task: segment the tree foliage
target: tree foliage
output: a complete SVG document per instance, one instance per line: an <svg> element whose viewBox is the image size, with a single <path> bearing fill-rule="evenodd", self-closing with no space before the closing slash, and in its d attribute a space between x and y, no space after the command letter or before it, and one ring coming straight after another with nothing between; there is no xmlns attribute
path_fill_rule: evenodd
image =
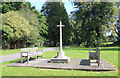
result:
<svg viewBox="0 0 120 78"><path fill-rule="evenodd" d="M102 45L104 38L105 40L105 35L107 31L110 31L113 21L115 21L114 17L113 19L114 14L116 14L117 10L114 6L114 3L112 2L103 2L105 3L99 2L75 2L73 3L76 8L76 10L72 12L72 14L74 17L74 22L75 20L74 25L75 25L74 29L75 27L74 33L75 31L75 39L77 42L79 46L81 42L82 43L84 43L84 45L88 46L86 47L91 46L98 46Z"/></svg>
<svg viewBox="0 0 120 78"><path fill-rule="evenodd" d="M24 2L2 2L2 13L5 13L13 10L16 11L20 9L23 3Z"/></svg>
<svg viewBox="0 0 120 78"><path fill-rule="evenodd" d="M24 3L20 3L21 5L16 6L20 2L16 3L12 3L11 2L7 3L3 3L3 4L12 5L10 6L9 7L10 10L5 9L4 8L8 8L7 7L3 5L3 7L4 10L2 16L3 20L2 23L3 27L2 32L3 44L3 48L17 48L30 46L35 45L35 46L39 46L43 45L43 43L45 39L44 35L48 34L47 33L47 29L46 16L45 18L44 14L40 13L39 11L35 10L36 9L30 6L32 5L28 2ZM13 4L16 5L13 10L11 9ZM19 7L21 8L17 9L15 8ZM15 11L16 10L18 11Z"/></svg>
<svg viewBox="0 0 120 78"><path fill-rule="evenodd" d="M115 31L118 36L118 42L116 43L120 44L120 2L118 2L117 1L116 6L118 9L117 21L115 25Z"/></svg>
<svg viewBox="0 0 120 78"><path fill-rule="evenodd" d="M51 46L58 46L59 44L59 31L59 27L56 26L60 24L60 21L62 21L62 24L66 26L64 27L63 28L63 43L64 45L68 45L72 43L77 43L78 45L82 44L88 47L90 46L94 47L99 46L101 46L104 41L108 41L107 40L106 32L111 32L110 40L115 41L117 37L114 36L115 32L118 36L118 40L120 40L120 23L119 19L120 17L118 11L118 10L120 3L106 2L75 2L73 3L75 8L77 8L73 11L72 11L70 16L68 16L63 2L49 2L49 0L42 6L41 12L36 10L34 5L33 7L32 7L30 2L3 2L0 4L0 8L2 8L2 36L3 48L18 48L31 46L36 45L34 46L39 46L43 45L44 42L48 41L47 43Z"/></svg>
<svg viewBox="0 0 120 78"><path fill-rule="evenodd" d="M47 39L49 40L51 45L56 46L59 44L59 28L56 26L60 24L60 21L62 21L62 23L66 26L64 27L63 28L63 44L67 45L71 43L72 41L72 34L73 36L72 28L72 24L71 26L68 18L68 15L65 8L64 9L64 4L61 2L46 2L43 6L41 12L44 13L47 18L48 28L48 35Z"/></svg>
<svg viewBox="0 0 120 78"><path fill-rule="evenodd" d="M17 48L18 45L20 45L21 40L27 40L27 36L28 38L30 34L30 30L29 32L31 26L29 25L29 21L22 17L19 12L15 11L10 11L12 12L7 12L6 14L2 14L2 34L3 44L4 44L3 48Z"/></svg>

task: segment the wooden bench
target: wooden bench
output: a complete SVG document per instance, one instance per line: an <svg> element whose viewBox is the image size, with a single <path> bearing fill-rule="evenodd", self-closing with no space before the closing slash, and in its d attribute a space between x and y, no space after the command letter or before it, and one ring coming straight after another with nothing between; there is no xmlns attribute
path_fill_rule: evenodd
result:
<svg viewBox="0 0 120 78"><path fill-rule="evenodd" d="M100 64L100 49L98 47L95 49L89 49L89 64L90 66L98 64L96 65L99 66ZM92 52L91 53L91 51L92 51ZM93 51L94 51L94 52L93 53Z"/></svg>
<svg viewBox="0 0 120 78"><path fill-rule="evenodd" d="M43 50L38 50L38 48L36 47L34 48L24 48L20 49L21 51L21 63L23 63L23 57L27 57L27 63L29 63L29 59L33 56L35 56L37 60L39 54L40 55L43 57Z"/></svg>

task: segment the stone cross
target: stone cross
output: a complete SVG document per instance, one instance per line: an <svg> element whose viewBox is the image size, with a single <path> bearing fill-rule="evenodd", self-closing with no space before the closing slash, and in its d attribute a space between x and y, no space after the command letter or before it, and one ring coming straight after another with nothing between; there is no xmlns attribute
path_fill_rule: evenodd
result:
<svg viewBox="0 0 120 78"><path fill-rule="evenodd" d="M57 25L57 27L60 27L60 47L59 52L63 52L62 47L62 27L66 26L64 25L62 25L62 21L60 21L60 25Z"/></svg>
<svg viewBox="0 0 120 78"><path fill-rule="evenodd" d="M62 27L66 26L64 25L62 25L62 21L60 21L60 25L57 25L57 27L60 27L60 48L58 53L57 51L57 56L55 58L51 58L51 62L62 63L64 62L67 63L70 61L70 57L65 56L65 53L63 52L62 45Z"/></svg>

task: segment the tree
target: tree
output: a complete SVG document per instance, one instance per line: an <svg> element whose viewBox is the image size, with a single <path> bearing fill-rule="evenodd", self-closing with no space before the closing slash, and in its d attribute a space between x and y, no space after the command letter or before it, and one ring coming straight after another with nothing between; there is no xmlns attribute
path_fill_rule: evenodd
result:
<svg viewBox="0 0 120 78"><path fill-rule="evenodd" d="M2 28L1 19L2 7L1 2L0 4L0 45L2 45L2 36L1 38L2 34ZM3 46L0 46L0 50L2 47Z"/></svg>
<svg viewBox="0 0 120 78"><path fill-rule="evenodd" d="M118 2L115 4L118 9L117 21L114 27L115 29L115 31L118 36L118 41L114 43L116 44L116 43L120 45L120 2Z"/></svg>
<svg viewBox="0 0 120 78"><path fill-rule="evenodd" d="M2 12L3 14L10 11L16 11L20 10L23 6L27 6L28 8L32 10L33 9L35 9L35 6L31 6L31 3L29 2L3 2L1 3L2 5Z"/></svg>
<svg viewBox="0 0 120 78"><path fill-rule="evenodd" d="M68 15L65 8L64 9L64 4L61 2L46 2L43 6L41 12L44 13L47 18L48 28L48 35L47 39L50 41L50 45L56 46L60 43L58 42L59 40L59 28L56 26L61 23L58 22L62 21L65 26L63 29L63 44L67 45L71 43L72 41L73 32L72 31L72 24L71 26L68 18Z"/></svg>
<svg viewBox="0 0 120 78"><path fill-rule="evenodd" d="M38 45L39 43L41 47L46 41L46 37L48 33L47 29L48 30L47 22L45 21L47 20L44 14L36 10L35 11L35 12L37 15L38 20L39 24L38 31L39 29L40 38L39 36L40 40L38 41Z"/></svg>
<svg viewBox="0 0 120 78"><path fill-rule="evenodd" d="M26 4L22 6L22 7L19 11L22 17L23 17L29 21L29 25L31 25L31 29L28 31L32 32L30 34L30 36L27 41L28 43L27 42L28 46L32 45L36 45L37 41L38 40L40 36L38 28L39 24L37 16L32 9L31 11L30 9L30 5L28 4L27 6Z"/></svg>
<svg viewBox="0 0 120 78"><path fill-rule="evenodd" d="M19 10L22 6L23 2L2 2L2 13L4 13L14 10L15 11Z"/></svg>
<svg viewBox="0 0 120 78"><path fill-rule="evenodd" d="M76 39L77 39L78 44L79 46L81 42L82 43L86 46L88 47L91 46L101 46L105 38L106 31L110 31L109 30L112 25L113 20L114 21L113 17L117 10L114 6L114 3L112 2L103 2L105 3L99 2L75 2L73 3L76 8L76 9L77 10L73 11L74 15L75 23L74 22L75 27L75 31L74 31Z"/></svg>
<svg viewBox="0 0 120 78"><path fill-rule="evenodd" d="M20 47L28 47L28 46L32 46L35 45L35 46L40 46L43 45L43 44L46 39L45 39L44 35L46 35L47 34L47 26L46 25L48 24L46 23L46 18L43 13L40 13L39 11L35 10L35 7L34 6L33 7L31 7L31 4L29 2L18 2L18 3L15 2L15 3L14 2L4 2L4 3L2 3L3 5L2 6L3 8L2 9L3 9L3 15L2 16L3 16L4 21L1 23L5 26L3 26L3 30L2 31L3 32L2 38L3 38L3 45L5 46L3 48L20 48ZM24 36L23 35L22 36L20 34L26 33L27 34L27 32L29 32L29 35ZM16 29L15 27L19 28L19 27L24 28L20 30L20 29ZM26 26L24 26L24 22L27 22L25 23ZM23 23L23 25L24 27L22 27L22 23ZM27 32L24 32L25 29ZM28 26L27 29L25 27ZM23 20L24 22L21 22ZM28 24L27 26L26 23ZM10 16L12 16L10 17ZM6 23L6 22L8 22ZM21 25L19 26L19 25ZM7 7L8 6L8 7ZM16 10L17 10L17 11ZM13 13L13 14L12 13ZM13 18L13 19L12 19ZM14 21L14 22L13 21ZM15 21L16 21L16 22ZM14 33L14 34L13 34ZM12 35L11 35L12 34Z"/></svg>
<svg viewBox="0 0 120 78"><path fill-rule="evenodd" d="M40 35L44 37L46 37L47 33L48 35L47 29L48 31L48 28L46 20L47 20L44 14L36 10L35 9L35 14L36 12L37 16L39 23L39 29L38 27Z"/></svg>
<svg viewBox="0 0 120 78"><path fill-rule="evenodd" d="M44 35L47 34L47 26L45 25L47 25L46 21L46 17L43 15L45 14L43 14L38 11L34 9L30 9L32 8L30 6L32 5L28 3L26 4L25 4L21 7L23 8L19 10L20 14L29 21L29 23L32 27L31 26L31 30L32 28L30 36L28 40L28 46L31 45L40 46L42 43L43 45L43 43L45 39Z"/></svg>
<svg viewBox="0 0 120 78"><path fill-rule="evenodd" d="M25 40L26 41L30 34L30 31L29 31L31 27L29 24L29 21L25 19L25 18L21 16L19 12L15 11L11 11L9 12L8 12L4 14L2 14L2 34L3 48L19 48L20 46L18 45L20 45L22 46L20 47L25 47L26 43L21 41L23 40ZM23 43L22 44L20 43L22 42Z"/></svg>

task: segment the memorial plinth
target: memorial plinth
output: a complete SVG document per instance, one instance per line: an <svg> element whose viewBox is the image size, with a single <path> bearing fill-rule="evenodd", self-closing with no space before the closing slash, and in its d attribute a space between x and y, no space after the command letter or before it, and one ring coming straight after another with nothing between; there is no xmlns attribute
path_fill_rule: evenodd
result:
<svg viewBox="0 0 120 78"><path fill-rule="evenodd" d="M65 56L65 54L62 49L62 27L66 26L61 24L63 23L60 21L60 25L57 25L57 27L60 27L60 45L59 52L58 52L56 57L52 58L51 57L51 62L58 63L65 63L63 62L68 63L70 61L70 57Z"/></svg>
<svg viewBox="0 0 120 78"><path fill-rule="evenodd" d="M56 57L52 58L51 57L51 62L54 63L68 63L70 61L70 57L65 56L64 51L62 54L59 52L58 52Z"/></svg>

